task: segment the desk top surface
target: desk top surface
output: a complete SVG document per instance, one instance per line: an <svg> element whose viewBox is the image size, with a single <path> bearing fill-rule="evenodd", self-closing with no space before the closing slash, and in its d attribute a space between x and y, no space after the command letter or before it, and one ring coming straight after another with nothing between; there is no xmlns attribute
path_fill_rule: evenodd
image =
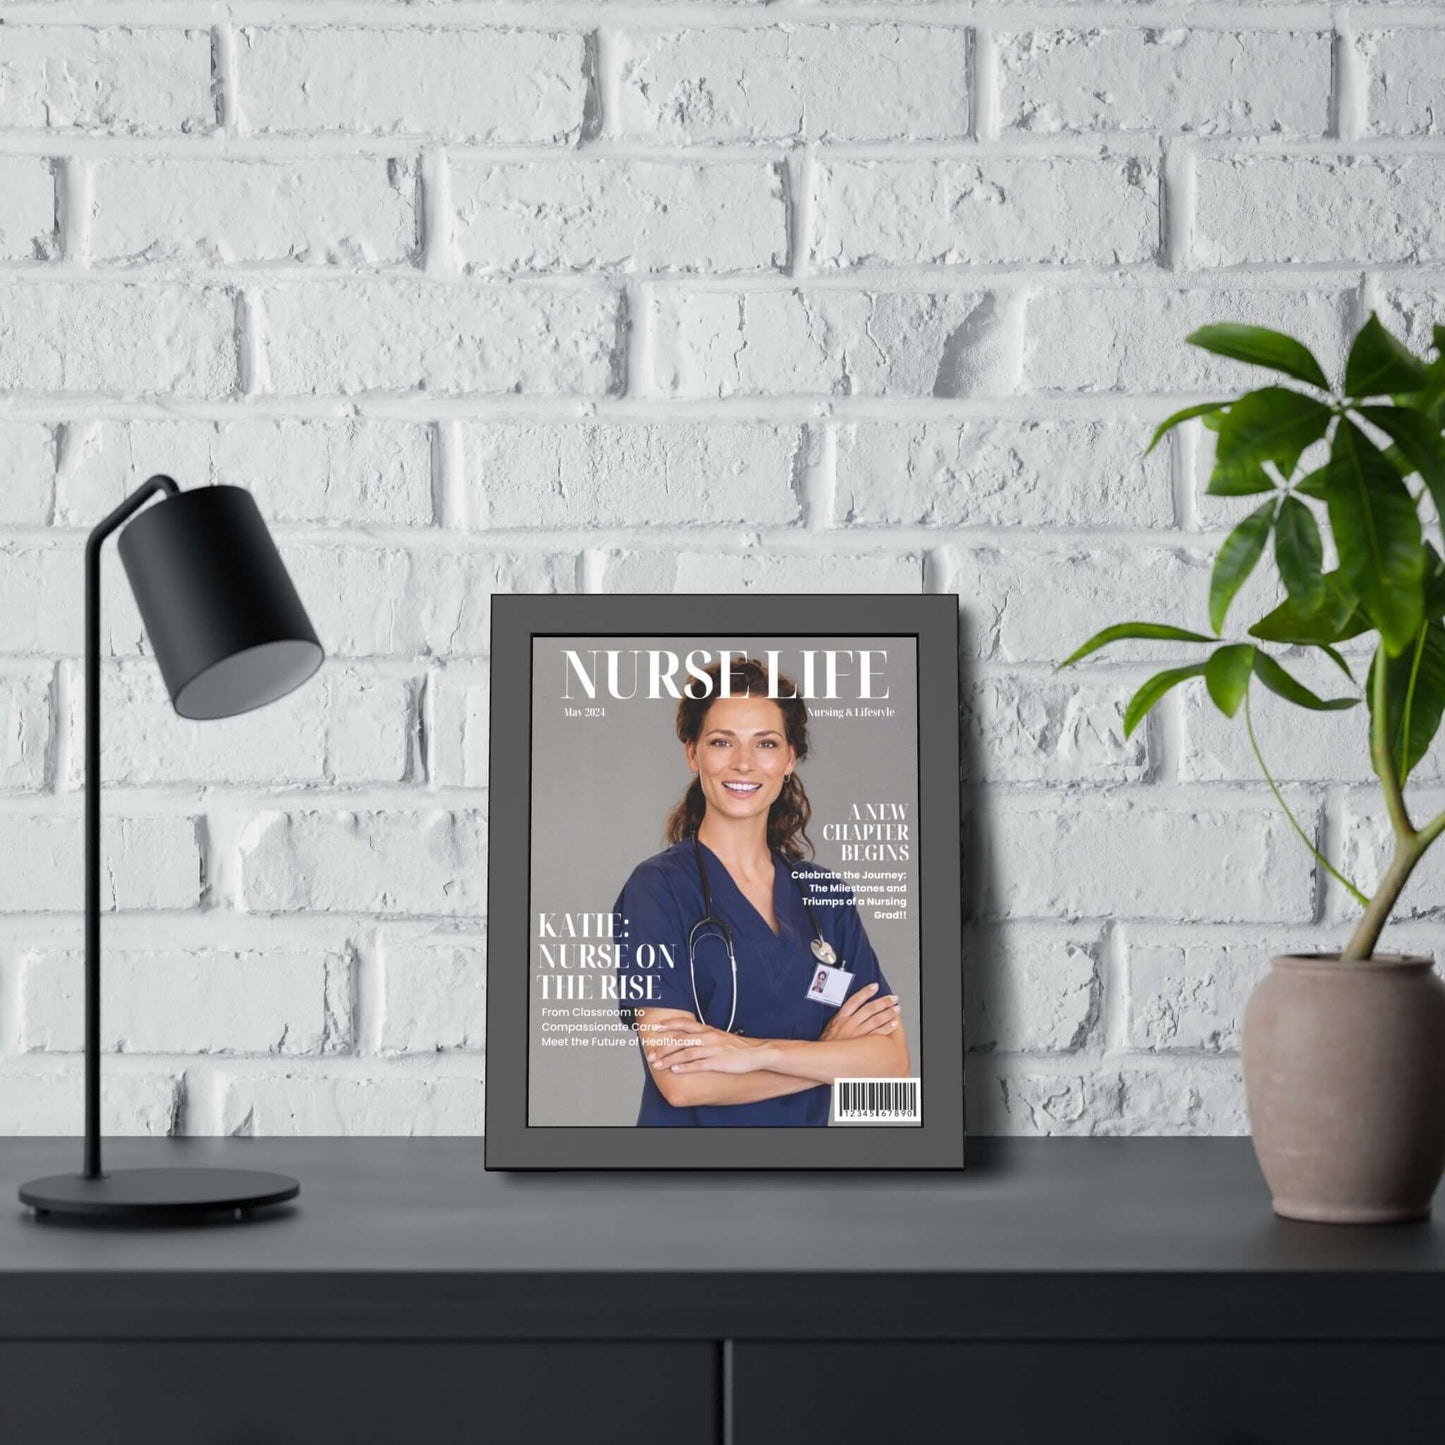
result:
<svg viewBox="0 0 1445 1445"><path fill-rule="evenodd" d="M959 1173L849 1174L485 1173L480 1139L118 1140L107 1144L106 1168L202 1164L279 1170L301 1179L300 1199L247 1221L186 1227L102 1227L35 1219L15 1199L24 1180L79 1167L78 1140L0 1140L0 1336L17 1333L22 1303L64 1331L70 1306L129 1329L131 1306L215 1312L218 1290L256 1318L291 1298L318 1329L323 1316L359 1328L389 1301L402 1301L445 1334L470 1310L504 1310L521 1331L555 1328L563 1310L604 1313L623 1331L666 1334L665 1323L703 1330L765 1295L770 1307L803 1293L813 1305L769 1317L786 1334L862 1323L827 1313L869 1291L909 1314L923 1335L970 1317L969 1299L1028 1324L1020 1300L1074 1299L1082 1320L1107 1283L1110 1299L1156 1295L1163 1281L1192 1280L1199 1328L1242 1305L1241 1287L1255 1288L1248 1308L1279 1300L1282 1275L1305 1322L1372 1295L1381 1310L1397 1311L1406 1295L1445 1322L1445 1232L1438 1223L1346 1228L1291 1223L1276 1218L1246 1139L1061 1139L972 1141L969 1170ZM683 1302L688 1293L713 1296L720 1314ZM330 1301L308 1316L307 1290Z"/></svg>

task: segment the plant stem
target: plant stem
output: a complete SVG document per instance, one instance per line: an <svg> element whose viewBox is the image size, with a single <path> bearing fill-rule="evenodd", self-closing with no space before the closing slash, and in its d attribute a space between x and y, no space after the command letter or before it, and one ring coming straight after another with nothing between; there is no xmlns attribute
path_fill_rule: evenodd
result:
<svg viewBox="0 0 1445 1445"><path fill-rule="evenodd" d="M1388 693L1387 684L1387 660L1383 641L1377 649L1371 680L1372 694L1371 756L1374 769L1381 782L1391 826L1398 842L1414 839L1415 831L1407 813L1400 781L1389 747Z"/></svg>
<svg viewBox="0 0 1445 1445"><path fill-rule="evenodd" d="M1372 698L1371 756L1374 768L1381 781L1395 841L1395 854L1340 957L1342 963L1359 961L1372 957L1380 935L1413 871L1430 844L1445 826L1445 817L1434 819L1424 832L1417 832L1408 817L1400 781L1390 754L1387 709L1386 658L1383 643L1378 647L1371 678Z"/></svg>
<svg viewBox="0 0 1445 1445"><path fill-rule="evenodd" d="M1415 867L1426 850L1416 838L1409 841L1398 839L1394 856L1340 957L1341 962L1361 961L1372 956L1381 933Z"/></svg>
<svg viewBox="0 0 1445 1445"><path fill-rule="evenodd" d="M1285 801L1263 758L1252 723L1250 692L1246 688L1245 699L1245 718L1248 737L1257 763L1277 802L1296 833L1326 871L1345 887L1362 906L1368 909L1370 900L1354 883L1332 864L1310 839ZM1442 814L1442 827L1445 827L1445 814Z"/></svg>
<svg viewBox="0 0 1445 1445"><path fill-rule="evenodd" d="M1403 711L1401 738L1402 742L1401 773L1403 778L1408 778L1412 763L1410 755L1412 715L1413 703L1426 639L1428 622L1422 622L1417 636Z"/></svg>

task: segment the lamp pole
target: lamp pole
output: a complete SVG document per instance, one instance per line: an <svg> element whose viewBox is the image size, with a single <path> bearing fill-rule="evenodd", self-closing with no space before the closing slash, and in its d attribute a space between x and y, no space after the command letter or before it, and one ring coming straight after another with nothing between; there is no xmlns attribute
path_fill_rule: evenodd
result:
<svg viewBox="0 0 1445 1445"><path fill-rule="evenodd" d="M100 747L100 656L101 550L106 537L119 528L157 491L174 497L180 490L173 478L159 474L151 477L90 531L85 550L85 760L84 785L85 989L85 1112L84 1177L101 1178L100 1073L101 1046L100 923L101 774Z"/></svg>
<svg viewBox="0 0 1445 1445"><path fill-rule="evenodd" d="M184 491L168 475L152 475L90 531L84 563L86 730L84 764L85 1049L84 1151L82 1172L30 1180L19 1189L19 1199L39 1216L164 1220L226 1214L236 1216L298 1197L296 1179L269 1171L205 1167L158 1167L103 1172L101 1154L101 584L101 554L106 537L121 530L117 546L145 631L177 716L195 721L236 716L282 698L312 676L325 660L323 650L253 497L238 487L216 484ZM156 494L164 494L165 504L140 511Z"/></svg>

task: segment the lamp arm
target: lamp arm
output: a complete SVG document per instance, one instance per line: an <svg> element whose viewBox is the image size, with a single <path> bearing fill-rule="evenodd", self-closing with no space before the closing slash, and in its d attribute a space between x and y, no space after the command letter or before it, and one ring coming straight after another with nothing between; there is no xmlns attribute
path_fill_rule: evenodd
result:
<svg viewBox="0 0 1445 1445"><path fill-rule="evenodd" d="M100 1151L100 792L100 655L101 547L107 537L119 528L156 493L176 496L180 489L172 477L154 474L93 528L86 542L84 587L85 633L84 907L85 911L85 1131L84 1176L96 1179L102 1175Z"/></svg>

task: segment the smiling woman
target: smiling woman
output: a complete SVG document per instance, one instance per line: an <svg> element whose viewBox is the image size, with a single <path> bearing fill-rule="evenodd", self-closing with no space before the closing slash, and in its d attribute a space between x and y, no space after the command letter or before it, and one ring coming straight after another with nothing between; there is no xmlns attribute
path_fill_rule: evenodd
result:
<svg viewBox="0 0 1445 1445"><path fill-rule="evenodd" d="M622 1012L638 1028L645 1065L639 1126L827 1126L835 1078L907 1076L910 1062L898 1008L850 895L836 875L808 861L811 808L797 767L808 757L808 712L795 686L759 661L742 659L708 667L678 703L676 729L693 781L667 821L668 848L635 867L614 907L623 924L619 974L645 967L645 950L664 946L688 957L686 983L680 969L669 970L660 1002Z"/></svg>

